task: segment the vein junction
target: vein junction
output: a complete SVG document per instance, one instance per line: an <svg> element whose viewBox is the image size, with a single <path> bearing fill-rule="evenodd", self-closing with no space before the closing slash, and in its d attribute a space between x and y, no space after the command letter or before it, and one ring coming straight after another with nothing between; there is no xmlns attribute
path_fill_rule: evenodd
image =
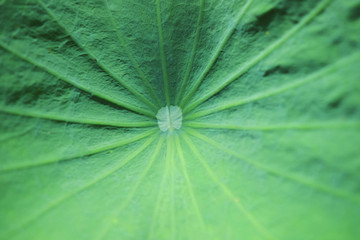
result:
<svg viewBox="0 0 360 240"><path fill-rule="evenodd" d="M177 106L174 106L170 105L172 106L167 106L160 108L156 116L158 121L158 125L161 131L165 132L167 131L171 132L175 130L176 129L180 129L182 125L182 120L183 118L181 109Z"/></svg>

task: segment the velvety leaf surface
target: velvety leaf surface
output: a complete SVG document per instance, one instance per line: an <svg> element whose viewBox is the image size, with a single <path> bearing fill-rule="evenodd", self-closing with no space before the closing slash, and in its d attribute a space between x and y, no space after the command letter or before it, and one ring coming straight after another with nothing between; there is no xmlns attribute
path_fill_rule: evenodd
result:
<svg viewBox="0 0 360 240"><path fill-rule="evenodd" d="M360 0L225 0L62 0L1 0L0 8L0 240L33 240L191 239L227 239L332 240L357 239L360 235L360 80Z"/></svg>

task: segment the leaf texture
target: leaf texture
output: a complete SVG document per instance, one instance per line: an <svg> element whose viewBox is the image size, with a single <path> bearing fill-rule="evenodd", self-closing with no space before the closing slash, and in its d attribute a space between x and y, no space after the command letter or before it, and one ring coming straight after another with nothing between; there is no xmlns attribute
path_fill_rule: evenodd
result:
<svg viewBox="0 0 360 240"><path fill-rule="evenodd" d="M360 234L358 223L360 219L360 82L358 78L360 74L360 0L287 1L283 0L91 0L62 1L46 0L2 0L0 7L0 239L9 240L52 239L86 240L139 239L226 239L331 240L356 239ZM160 114L167 125L160 130L157 118ZM172 112L165 107L176 106L176 119L172 119Z"/></svg>

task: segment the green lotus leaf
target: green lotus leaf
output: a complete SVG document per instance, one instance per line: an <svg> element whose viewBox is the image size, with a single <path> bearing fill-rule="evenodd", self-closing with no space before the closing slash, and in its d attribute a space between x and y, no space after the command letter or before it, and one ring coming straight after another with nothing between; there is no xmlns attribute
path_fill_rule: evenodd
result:
<svg viewBox="0 0 360 240"><path fill-rule="evenodd" d="M360 0L120 0L1 0L0 8L0 240L90 240L197 239L351 240L360 237L360 80Z"/></svg>

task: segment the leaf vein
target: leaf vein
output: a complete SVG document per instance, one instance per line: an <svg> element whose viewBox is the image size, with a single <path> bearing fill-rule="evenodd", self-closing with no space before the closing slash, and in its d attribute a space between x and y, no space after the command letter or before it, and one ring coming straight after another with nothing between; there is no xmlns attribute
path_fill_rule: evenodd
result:
<svg viewBox="0 0 360 240"><path fill-rule="evenodd" d="M298 32L301 29L306 25L325 9L333 0L324 0L318 4L316 8L315 8L301 20L301 21L288 31L280 38L253 58L246 64L238 69L235 73L233 73L224 81L216 88L210 91L201 97L191 103L184 108L184 114L192 110L222 90L231 83L248 71L254 66L269 55Z"/></svg>
<svg viewBox="0 0 360 240"><path fill-rule="evenodd" d="M155 160L159 153L161 149L162 145L164 141L164 137L161 137L158 143L153 152L149 162L132 189L132 190L127 196L127 197L116 211L115 216L119 217L121 211L125 209L129 204L132 200L139 187L144 180L144 179L153 165L155 161ZM97 238L98 240L105 239L107 235L114 226L108 225L108 226L102 234Z"/></svg>
<svg viewBox="0 0 360 240"><path fill-rule="evenodd" d="M83 152L79 152L65 158L59 158L55 157L52 159L48 159L45 161L35 163L31 163L15 166L2 169L0 167L0 173L4 173L21 170L44 166L44 165L55 164L62 162L76 159L87 156L96 154L120 147L133 142L140 140L153 134L157 131L157 129L153 129L145 132L136 136L125 139L112 144L100 146L93 147L93 148Z"/></svg>
<svg viewBox="0 0 360 240"><path fill-rule="evenodd" d="M128 56L134 67L152 95L153 95L154 99L158 105L159 107L160 105L160 101L158 97L150 83L150 82L146 77L142 70L140 69L139 65L130 51L127 44L124 39L121 35L116 24L112 13L109 7L108 0L104 0L109 17L117 36L120 43L123 47L125 51Z"/></svg>
<svg viewBox="0 0 360 240"><path fill-rule="evenodd" d="M359 54L352 54L352 55L345 57L342 59L311 74L303 79L298 79L277 88L272 89L260 92L246 98L227 103L224 103L218 106L209 108L209 109L196 112L193 113L184 117L184 120L194 119L196 118L205 116L213 113L217 113L221 111L253 102L266 98L278 95L297 88L312 82L320 79L324 76L331 73L336 71L341 68L348 65L359 61Z"/></svg>
<svg viewBox="0 0 360 240"><path fill-rule="evenodd" d="M199 41L200 32L201 28L202 20L203 20L204 2L206 0L200 0L200 4L199 15L197 23L196 31L193 45L186 71L183 79L182 80L181 86L176 98L176 102L174 103L178 104L180 100L181 99L186 86L189 79L192 68L193 62L195 58L196 51Z"/></svg>
<svg viewBox="0 0 360 240"><path fill-rule="evenodd" d="M105 126L120 127L138 127L136 128L145 127L150 127L158 125L156 122L151 120L147 121L122 121L124 122L117 121L115 122L98 120L94 119L85 119L73 117L56 115L34 111L30 111L27 109L21 109L10 107L0 107L0 112L2 112L14 115L25 117L29 117L42 119L56 121L76 123L85 124Z"/></svg>
<svg viewBox="0 0 360 240"><path fill-rule="evenodd" d="M23 54L22 54L8 46L0 41L0 46L4 49L16 56L41 69L61 80L70 84L83 91L88 93L105 100L109 102L128 109L134 112L148 116L153 118L154 117L154 113L150 111L137 107L134 106L125 102L123 102L113 99L109 97L104 93L97 91L95 91L78 82L74 79L69 78L61 75L47 67L42 64L32 60Z"/></svg>
<svg viewBox="0 0 360 240"><path fill-rule="evenodd" d="M164 83L164 88L166 101L168 106L170 106L170 91L169 86L167 69L166 62L166 58L164 48L164 43L162 26L161 13L160 4L160 0L156 0L157 21L159 39L160 51L161 63L163 75Z"/></svg>
<svg viewBox="0 0 360 240"><path fill-rule="evenodd" d="M154 140L157 135L155 135L152 137L144 143L141 147L131 154L126 158L109 171L106 172L100 176L87 183L87 184L80 188L76 190L65 195L53 202L48 205L34 216L28 219L14 230L9 233L7 239L9 239L13 236L20 233L22 231L33 223L42 216L66 200L79 193L95 185L95 184L108 177L120 169L133 159L147 148Z"/></svg>
<svg viewBox="0 0 360 240"><path fill-rule="evenodd" d="M97 65L101 67L107 74L117 81L123 86L127 89L136 97L145 104L149 107L155 111L157 110L157 107L147 99L140 93L129 85L124 81L122 80L114 73L104 64L99 60L97 60ZM73 35L60 21L54 14L42 1L43 0L35 0L47 13L73 40L79 47L83 49L85 53L93 59L98 59L95 55L94 55L82 44L76 39Z"/></svg>
<svg viewBox="0 0 360 240"><path fill-rule="evenodd" d="M184 133L183 137L185 141L201 164L205 169L209 176L211 177L215 184L219 186L220 188L224 193L234 204L237 207L240 212L242 212L247 219L261 235L267 239L274 239L270 234L254 216L247 210L239 199L235 197L235 196L230 189L225 186L215 174L210 167L206 162L189 137Z"/></svg>
<svg viewBox="0 0 360 240"><path fill-rule="evenodd" d="M324 185L320 184L314 182L292 174L288 174L260 163L249 159L231 150L226 148L219 143L201 134L194 130L185 130L191 134L191 135L196 137L201 140L213 146L226 153L250 164L257 168L265 171L269 173L297 183L305 186L311 188L318 190L324 193L330 194L330 195L346 199L360 204L360 199L358 196L354 196L346 192L340 191Z"/></svg>
<svg viewBox="0 0 360 240"><path fill-rule="evenodd" d="M200 76L196 81L194 85L187 95L185 96L183 101L180 103L181 107L185 107L187 103L195 93L198 88L203 80L207 75L215 63L226 44L229 40L236 27L239 23L250 7L253 1L254 0L248 0L245 4L244 6L236 17L235 23L227 32L224 37L218 45L216 50L205 69Z"/></svg>

